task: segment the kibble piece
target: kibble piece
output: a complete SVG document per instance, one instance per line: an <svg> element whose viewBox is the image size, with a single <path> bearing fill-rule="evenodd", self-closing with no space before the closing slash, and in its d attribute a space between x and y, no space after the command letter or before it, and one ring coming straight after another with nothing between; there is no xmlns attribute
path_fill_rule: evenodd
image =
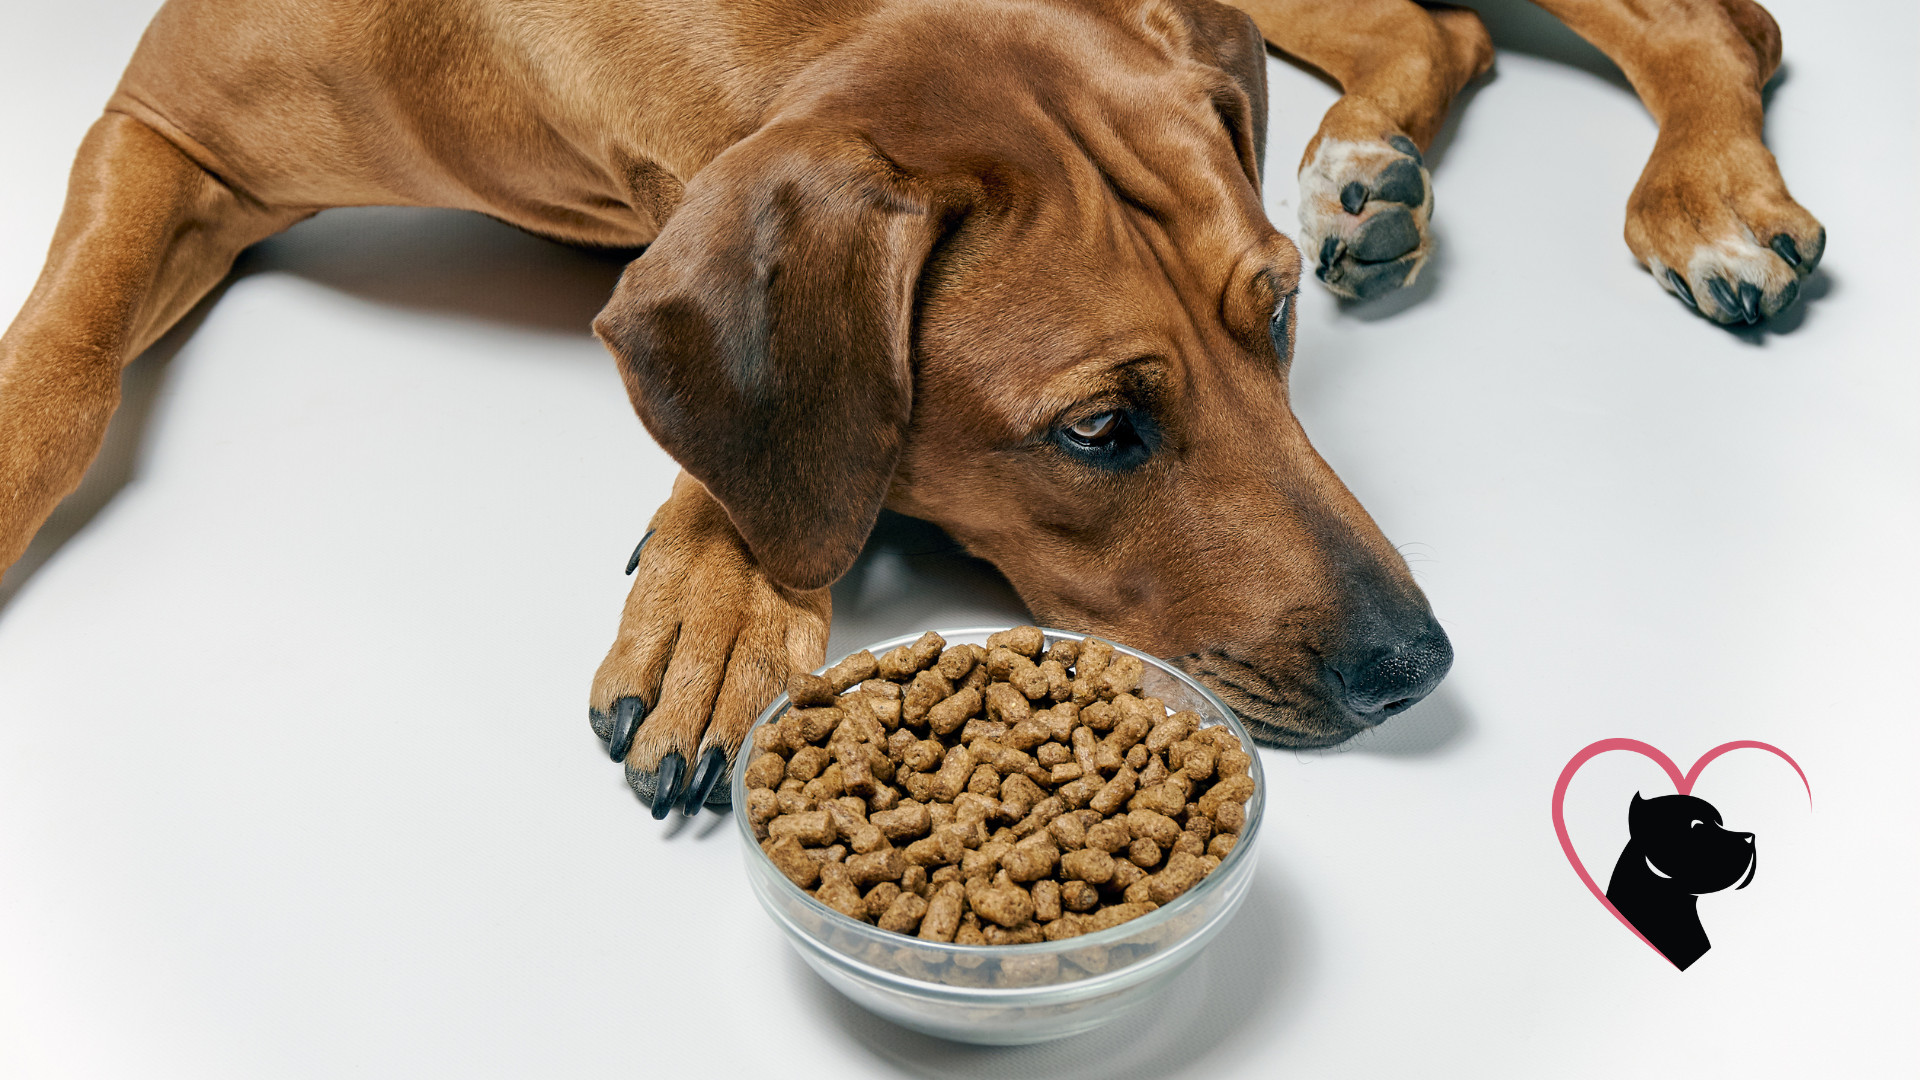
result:
<svg viewBox="0 0 1920 1080"><path fill-rule="evenodd" d="M1076 879L1063 882L1060 887L1061 905L1069 912L1085 912L1093 909L1099 902L1100 897L1096 888L1090 883Z"/></svg>
<svg viewBox="0 0 1920 1080"><path fill-rule="evenodd" d="M755 757L749 765L745 776L746 786L750 789L774 789L785 779L786 761L777 754L771 753L762 753Z"/></svg>
<svg viewBox="0 0 1920 1080"><path fill-rule="evenodd" d="M1061 849L1065 851L1074 851L1086 846L1086 829L1076 816L1061 816L1050 823L1047 830Z"/></svg>
<svg viewBox="0 0 1920 1080"><path fill-rule="evenodd" d="M1070 639L1062 639L1051 645L1042 657L1043 661L1052 661L1060 664L1065 668L1074 668L1078 657L1079 643Z"/></svg>
<svg viewBox="0 0 1920 1080"><path fill-rule="evenodd" d="M1058 918L1063 913L1061 899L1060 883L1050 879L1038 880L1031 886L1030 893L1034 907L1034 918L1042 923Z"/></svg>
<svg viewBox="0 0 1920 1080"><path fill-rule="evenodd" d="M1164 904L1179 896L1201 880L1207 874L1207 868L1198 857L1177 853L1168 860L1168 865L1151 879L1151 898L1155 903Z"/></svg>
<svg viewBox="0 0 1920 1080"><path fill-rule="evenodd" d="M907 799L891 810L875 812L869 816L869 821L875 826L890 840L908 839L926 835L931 827L931 817L926 805Z"/></svg>
<svg viewBox="0 0 1920 1080"><path fill-rule="evenodd" d="M1137 772L1147 767L1149 761L1153 759L1143 744L1136 744L1126 752L1123 760L1126 765Z"/></svg>
<svg viewBox="0 0 1920 1080"><path fill-rule="evenodd" d="M1096 638L1088 637L1079 642L1077 663L1075 668L1076 676L1086 678L1096 678L1102 675L1115 654L1113 647L1108 643Z"/></svg>
<svg viewBox="0 0 1920 1080"><path fill-rule="evenodd" d="M1034 806L1025 819L1012 826L1015 836L1023 838L1046 826L1067 809L1063 800L1057 796L1049 796Z"/></svg>
<svg viewBox="0 0 1920 1080"><path fill-rule="evenodd" d="M822 801L838 797L846 793L845 774L838 762L828 765L815 780L808 781L802 790L810 798Z"/></svg>
<svg viewBox="0 0 1920 1080"><path fill-rule="evenodd" d="M1149 787L1164 782L1169 776L1170 772L1161 756L1156 754L1150 756L1145 767L1140 773L1139 783L1141 787Z"/></svg>
<svg viewBox="0 0 1920 1080"><path fill-rule="evenodd" d="M903 693L901 716L903 724L918 727L934 706L947 700L955 692L952 683L936 671L926 670L917 672Z"/></svg>
<svg viewBox="0 0 1920 1080"><path fill-rule="evenodd" d="M1045 659L1038 666L1038 670L1046 681L1045 695L1048 700L1056 703L1068 701L1071 697L1072 679L1067 673L1065 666L1053 659Z"/></svg>
<svg viewBox="0 0 1920 1080"><path fill-rule="evenodd" d="M1078 715L1082 725L1089 729L1091 733L1103 733L1111 731L1119 719L1119 715L1109 702L1098 702L1081 708Z"/></svg>
<svg viewBox="0 0 1920 1080"><path fill-rule="evenodd" d="M1057 742L1048 742L1040 745L1034 752L1037 761L1042 765L1049 768L1053 768L1072 760L1072 751L1066 746Z"/></svg>
<svg viewBox="0 0 1920 1080"><path fill-rule="evenodd" d="M1114 875L1116 864L1111 855L1097 848L1090 847L1068 853L1060 858L1061 871L1065 877L1092 885L1099 885L1108 882Z"/></svg>
<svg viewBox="0 0 1920 1080"><path fill-rule="evenodd" d="M991 884L980 878L968 879L964 894L970 909L982 918L1005 928L1014 928L1030 921L1035 913L1030 895L1024 890L1012 884L999 885Z"/></svg>
<svg viewBox="0 0 1920 1080"><path fill-rule="evenodd" d="M779 814L778 797L774 792L764 789L750 789L747 794L747 813L748 821L757 839L768 839L767 824Z"/></svg>
<svg viewBox="0 0 1920 1080"><path fill-rule="evenodd" d="M798 780L804 783L817 778L831 761L831 754L825 747L807 745L795 750L791 758L787 761L784 772L785 778Z"/></svg>
<svg viewBox="0 0 1920 1080"><path fill-rule="evenodd" d="M877 672L877 664L872 652L862 650L845 658L825 671L823 677L837 693L865 680L873 678Z"/></svg>
<svg viewBox="0 0 1920 1080"><path fill-rule="evenodd" d="M789 779L783 783L782 788L776 795L777 810L781 814L791 814L817 809L817 802L804 794L803 787L798 780Z"/></svg>
<svg viewBox="0 0 1920 1080"><path fill-rule="evenodd" d="M944 700L935 704L927 711L925 719L932 732L937 735L948 735L961 728L970 718L979 714L982 706L982 694L978 689L962 686Z"/></svg>
<svg viewBox="0 0 1920 1080"><path fill-rule="evenodd" d="M1060 858L1059 849L1053 842L1050 834L1043 830L1021 840L1001 861L1002 866L1014 882L1032 882L1051 875Z"/></svg>
<svg viewBox="0 0 1920 1080"><path fill-rule="evenodd" d="M960 681L973 670L977 663L977 658L971 648L965 645L955 645L944 650L935 664L934 670L950 681Z"/></svg>
<svg viewBox="0 0 1920 1080"><path fill-rule="evenodd" d="M991 924L984 926L983 930L986 943L990 945L1007 945L1036 943L1044 939L1041 924L1037 921L1031 920L1013 929L1005 929L997 925ZM1009 958L1017 960L1022 958Z"/></svg>
<svg viewBox="0 0 1920 1080"><path fill-rule="evenodd" d="M906 863L899 849L890 847L851 856L846 860L847 871L855 883L863 887L887 880L897 881L905 871Z"/></svg>
<svg viewBox="0 0 1920 1080"><path fill-rule="evenodd" d="M1004 647L1017 654L1030 660L1040 655L1044 642L1044 634L1035 626L1022 626L991 634L987 640L987 649Z"/></svg>
<svg viewBox="0 0 1920 1080"><path fill-rule="evenodd" d="M1245 820L1245 805L1238 802L1227 802L1223 801L1215 809L1212 819L1217 833L1230 835L1239 833L1244 826Z"/></svg>
<svg viewBox="0 0 1920 1080"><path fill-rule="evenodd" d="M1100 697L1110 698L1137 690L1144 674L1144 663L1137 657L1126 654L1119 654L1110 661L1102 675L1099 685Z"/></svg>
<svg viewBox="0 0 1920 1080"><path fill-rule="evenodd" d="M1180 711L1157 722L1144 742L1150 752L1163 753L1176 743L1181 741L1199 727L1199 717L1190 711Z"/></svg>
<svg viewBox="0 0 1920 1080"><path fill-rule="evenodd" d="M1237 834L1223 833L1215 836L1206 846L1205 854L1224 860L1232 851L1237 842Z"/></svg>
<svg viewBox="0 0 1920 1080"><path fill-rule="evenodd" d="M902 889L919 894L923 899L931 896L932 890L928 873L924 866L910 864L903 873L900 882Z"/></svg>
<svg viewBox="0 0 1920 1080"><path fill-rule="evenodd" d="M794 675L789 681L788 696L794 705L801 707L834 705L838 692L845 687L836 687L826 678L803 672Z"/></svg>
<svg viewBox="0 0 1920 1080"><path fill-rule="evenodd" d="M959 926L965 899L965 889L956 881L950 880L940 886L928 903L919 925L918 936L923 940L947 942L953 941Z"/></svg>
<svg viewBox="0 0 1920 1080"><path fill-rule="evenodd" d="M810 889L819 881L820 863L809 857L799 843L790 836L777 839L765 850L769 859L789 880L802 889Z"/></svg>
<svg viewBox="0 0 1920 1080"><path fill-rule="evenodd" d="M962 877L968 879L976 877L990 877L1000 869L1000 860L1013 850L1013 844L989 841L976 849L968 850L963 854L960 865Z"/></svg>
<svg viewBox="0 0 1920 1080"><path fill-rule="evenodd" d="M806 812L785 814L773 820L769 825L770 836L776 840L785 837L791 837L806 847L823 847L832 843L838 836L837 828L826 810L815 810Z"/></svg>
<svg viewBox="0 0 1920 1080"><path fill-rule="evenodd" d="M1109 889L1123 892L1131 886L1148 878L1148 873L1127 859L1114 859L1113 864L1113 874L1106 883Z"/></svg>
<svg viewBox="0 0 1920 1080"><path fill-rule="evenodd" d="M960 838L950 831L942 828L926 838L914 841L905 848L904 857L907 863L927 867L957 863L967 850Z"/></svg>
<svg viewBox="0 0 1920 1080"><path fill-rule="evenodd" d="M1132 839L1128 824L1123 820L1117 819L1101 820L1085 829L1085 843L1087 847L1110 853L1116 852L1127 846Z"/></svg>
<svg viewBox="0 0 1920 1080"><path fill-rule="evenodd" d="M1130 843L1128 850L1128 859L1140 868L1151 868L1160 862L1162 855L1162 849L1153 839L1142 837Z"/></svg>
<svg viewBox="0 0 1920 1080"><path fill-rule="evenodd" d="M1028 719L1032 711L1028 698L1012 685L1004 682L995 682L987 687L984 697L986 713L989 719L1013 725Z"/></svg>
<svg viewBox="0 0 1920 1080"><path fill-rule="evenodd" d="M782 718L781 725L789 730L785 737L788 745L797 747L821 741L845 719L845 712L837 707L826 707L789 709Z"/></svg>
<svg viewBox="0 0 1920 1080"><path fill-rule="evenodd" d="M881 917L902 892L901 888L896 882L884 881L870 888L864 897L868 916L876 920Z"/></svg>
<svg viewBox="0 0 1920 1080"><path fill-rule="evenodd" d="M1068 806L1077 810L1087 806L1093 798L1105 785L1104 779L1096 772L1069 782L1057 789L1056 796Z"/></svg>
<svg viewBox="0 0 1920 1080"><path fill-rule="evenodd" d="M1132 769L1124 766L1088 801L1088 807L1106 815L1111 815L1119 811L1134 794L1137 775Z"/></svg>
<svg viewBox="0 0 1920 1080"><path fill-rule="evenodd" d="M827 863L820 866L820 885L816 896L826 905L843 914L860 921L868 921L863 897L844 867L836 863Z"/></svg>
<svg viewBox="0 0 1920 1080"><path fill-rule="evenodd" d="M1106 908L1092 915L1088 932L1096 932L1114 927L1155 910L1158 903L1127 903Z"/></svg>
<svg viewBox="0 0 1920 1080"><path fill-rule="evenodd" d="M901 934L911 934L916 932L929 907L928 901L912 891L900 890L877 919L877 924L882 929ZM876 886L876 890L884 886Z"/></svg>

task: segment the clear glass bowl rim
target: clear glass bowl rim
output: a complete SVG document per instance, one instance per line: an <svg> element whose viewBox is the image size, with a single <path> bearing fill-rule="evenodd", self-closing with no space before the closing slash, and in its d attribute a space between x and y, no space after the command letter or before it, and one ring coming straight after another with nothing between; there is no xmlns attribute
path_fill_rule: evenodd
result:
<svg viewBox="0 0 1920 1080"><path fill-rule="evenodd" d="M798 888L767 857L746 818L744 775L752 757L752 734L791 703L784 692L759 714L744 741L730 782L736 826L750 857L764 862L776 889L812 908L827 920L827 925L865 936L877 936L952 955L979 955L995 958L1042 954L1123 943L1184 912L1233 878L1228 869L1251 855L1264 812L1265 776L1257 746L1233 710L1203 685L1159 658L1102 637L1040 626L1043 636L1100 640L1183 683L1217 710L1252 758L1250 773L1256 785L1250 813L1231 852L1199 884L1152 912L1103 931L1055 941L1013 945L970 945L928 941L889 932L836 911ZM1086 991L1153 967L1157 957L1178 952L1177 945L1138 962L1079 981L1030 987L961 987L915 979L875 967L826 945L819 937L776 915L776 921L812 940L813 947L830 952L836 962L855 969L868 980L910 987L917 991L970 999L1031 998L1036 992L1076 987ZM1009 626L938 628L933 631L944 638L998 633ZM895 637L862 647L878 656L890 649L916 641L925 630ZM821 675L843 656L815 670Z"/></svg>

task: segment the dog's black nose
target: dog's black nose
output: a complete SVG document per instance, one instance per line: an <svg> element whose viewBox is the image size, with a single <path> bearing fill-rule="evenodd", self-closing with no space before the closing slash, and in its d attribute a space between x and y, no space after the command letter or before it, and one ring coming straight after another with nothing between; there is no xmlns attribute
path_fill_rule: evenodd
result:
<svg viewBox="0 0 1920 1080"><path fill-rule="evenodd" d="M1363 651L1328 657L1326 663L1333 691L1362 722L1373 726L1405 710L1428 695L1448 673L1454 655L1448 636L1437 624L1429 620L1423 632L1413 637Z"/></svg>

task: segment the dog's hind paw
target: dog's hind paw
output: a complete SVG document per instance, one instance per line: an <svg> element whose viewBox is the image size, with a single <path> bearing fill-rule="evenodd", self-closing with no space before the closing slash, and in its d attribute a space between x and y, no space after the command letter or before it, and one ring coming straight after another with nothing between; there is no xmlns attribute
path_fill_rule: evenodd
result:
<svg viewBox="0 0 1920 1080"><path fill-rule="evenodd" d="M1656 147L1630 200L1625 231L1628 245L1661 287L1704 316L1719 323L1753 325L1790 307L1825 253L1826 233L1820 222L1789 196L1771 154L1760 144L1690 143L1676 140Z"/></svg>
<svg viewBox="0 0 1920 1080"><path fill-rule="evenodd" d="M784 690L794 670L811 670L823 662L830 616L829 591L797 592L774 583L760 571L722 509L698 484L683 477L654 520L655 528L636 555L635 577L616 640L593 679L589 721L614 760L624 763L628 784L660 819L677 807L690 816L703 805L726 806L730 799L727 779L745 736L760 711Z"/></svg>
<svg viewBox="0 0 1920 1080"><path fill-rule="evenodd" d="M1395 134L1379 140L1355 141L1323 137L1299 174L1301 248L1317 261L1316 276L1338 295L1352 299L1371 299L1413 283L1431 251L1428 225L1433 205L1432 183L1417 146L1404 135Z"/></svg>

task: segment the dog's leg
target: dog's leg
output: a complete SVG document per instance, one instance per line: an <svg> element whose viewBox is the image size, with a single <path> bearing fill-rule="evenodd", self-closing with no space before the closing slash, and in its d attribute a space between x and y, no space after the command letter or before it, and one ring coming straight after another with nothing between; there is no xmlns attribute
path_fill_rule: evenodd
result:
<svg viewBox="0 0 1920 1080"><path fill-rule="evenodd" d="M75 488L97 451L120 396L120 372L222 278L240 249L289 225L301 215L258 206L203 170L153 130L126 116L110 112L94 125L81 145L45 268L15 321L0 340L0 573L15 562L59 501Z"/></svg>
<svg viewBox="0 0 1920 1080"><path fill-rule="evenodd" d="M1329 110L1303 156L1299 174L1301 249L1317 263L1316 275L1338 295L1366 300L1412 283L1431 252L1428 224L1433 204L1431 179L1421 159L1459 89L1493 63L1492 44L1477 15L1465 9L1420 7L1409 0L1363 0L1334 4L1319 0L1231 0L1253 17L1267 43L1324 71L1342 86L1343 97Z"/></svg>
<svg viewBox="0 0 1920 1080"><path fill-rule="evenodd" d="M1745 0L1536 0L1619 64L1660 127L1653 152L1628 202L1625 235L1628 245L1661 286L1704 315L1722 323L1754 323L1789 306L1823 254L1826 238L1822 224L1790 197L1775 160L1763 143L1763 89L1780 63L1781 39L1777 25L1763 7Z"/></svg>
<svg viewBox="0 0 1920 1080"><path fill-rule="evenodd" d="M759 570L724 510L698 481L682 472L668 501L655 514L637 558L636 576L615 641L593 680L590 719L616 759L624 761L628 782L659 818L680 803L691 814L704 802L724 805L729 798L727 771L757 713L785 688L792 672L812 670L824 662L830 617L830 590L799 592L774 584Z"/></svg>

